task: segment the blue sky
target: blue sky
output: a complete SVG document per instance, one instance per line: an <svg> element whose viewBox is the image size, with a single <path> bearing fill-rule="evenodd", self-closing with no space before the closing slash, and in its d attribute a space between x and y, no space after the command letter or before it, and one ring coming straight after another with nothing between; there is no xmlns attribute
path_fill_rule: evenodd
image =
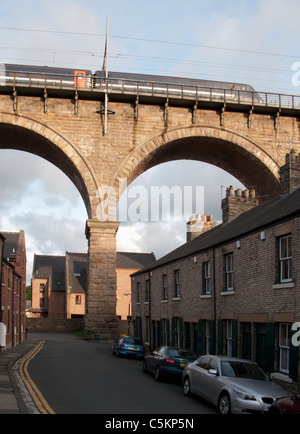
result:
<svg viewBox="0 0 300 434"><path fill-rule="evenodd" d="M185 0L90 0L86 2L75 0L26 0L0 0L0 62L69 67L83 67L94 71L102 68L107 16L110 21L109 58L109 70L190 77L233 82L245 82L262 91L299 94L299 88L292 85L292 65L300 61L298 57L300 0ZM2 187L0 193L0 231L25 229L27 240L29 269L31 273L33 253L62 254L66 251L87 251L87 244L84 234L86 212L81 197L69 180L53 166L37 157L28 154L0 150L0 181ZM241 184L223 172L200 162L175 162L163 167L158 165L135 182L148 186L159 181L163 185L168 182L181 183L179 179L170 175L180 169L181 179L188 179L189 184L204 185L206 193L205 212L214 214L215 219L220 219L221 186L233 183L236 188ZM118 237L118 250L154 251L158 257L185 241L184 225L164 224L154 226L142 223L133 225L122 225Z"/></svg>

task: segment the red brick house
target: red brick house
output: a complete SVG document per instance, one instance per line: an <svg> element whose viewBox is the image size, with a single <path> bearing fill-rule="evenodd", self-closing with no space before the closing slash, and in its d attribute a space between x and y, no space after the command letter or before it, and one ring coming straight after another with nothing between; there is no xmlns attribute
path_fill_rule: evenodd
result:
<svg viewBox="0 0 300 434"><path fill-rule="evenodd" d="M24 341L26 332L26 257L25 234L23 230L18 233L2 232L0 245L2 254L1 267L0 309L0 348L4 349L13 347Z"/></svg>

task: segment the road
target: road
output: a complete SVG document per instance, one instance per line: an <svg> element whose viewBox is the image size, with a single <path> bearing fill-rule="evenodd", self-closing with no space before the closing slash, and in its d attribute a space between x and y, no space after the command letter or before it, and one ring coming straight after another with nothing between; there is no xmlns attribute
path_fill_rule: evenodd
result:
<svg viewBox="0 0 300 434"><path fill-rule="evenodd" d="M70 335L40 335L46 342L42 349L29 363L28 370L31 378L50 406L56 414L155 414L159 415L208 414L216 413L215 409L204 402L195 397L183 397L181 383L171 382L156 382L152 375L142 373L142 362L134 359L118 358L111 353L112 343L103 342L95 343L90 343Z"/></svg>

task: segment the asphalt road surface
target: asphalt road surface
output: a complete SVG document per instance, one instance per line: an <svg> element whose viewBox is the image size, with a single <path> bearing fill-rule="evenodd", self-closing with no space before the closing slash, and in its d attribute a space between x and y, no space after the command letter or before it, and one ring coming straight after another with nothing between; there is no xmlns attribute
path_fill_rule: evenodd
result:
<svg viewBox="0 0 300 434"><path fill-rule="evenodd" d="M216 413L215 409L203 401L195 397L184 397L181 384L174 382L156 382L153 376L142 373L142 362L134 359L118 358L112 354L112 343L103 342L95 343L90 343L70 335L47 335L40 335L46 342L43 348L29 363L28 370L33 381L56 414L155 414L159 415L208 414Z"/></svg>

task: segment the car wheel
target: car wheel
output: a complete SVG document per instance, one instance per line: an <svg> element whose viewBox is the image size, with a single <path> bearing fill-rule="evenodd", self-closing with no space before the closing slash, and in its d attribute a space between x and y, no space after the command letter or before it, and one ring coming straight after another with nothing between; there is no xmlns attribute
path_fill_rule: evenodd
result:
<svg viewBox="0 0 300 434"><path fill-rule="evenodd" d="M183 385L183 392L185 396L189 396L191 393L191 385L189 377L185 377Z"/></svg>
<svg viewBox="0 0 300 434"><path fill-rule="evenodd" d="M147 364L145 359L144 358L143 364L143 368L142 369L144 373L147 373L148 372L147 368Z"/></svg>
<svg viewBox="0 0 300 434"><path fill-rule="evenodd" d="M156 381L160 381L162 376L161 375L160 368L161 367L157 366L155 372L155 379Z"/></svg>
<svg viewBox="0 0 300 434"><path fill-rule="evenodd" d="M218 405L219 413L224 415L226 414L230 414L231 412L231 404L229 395L225 392L220 396Z"/></svg>
<svg viewBox="0 0 300 434"><path fill-rule="evenodd" d="M273 403L269 409L268 413L271 414L281 414L283 413L282 409L278 403L274 404Z"/></svg>

